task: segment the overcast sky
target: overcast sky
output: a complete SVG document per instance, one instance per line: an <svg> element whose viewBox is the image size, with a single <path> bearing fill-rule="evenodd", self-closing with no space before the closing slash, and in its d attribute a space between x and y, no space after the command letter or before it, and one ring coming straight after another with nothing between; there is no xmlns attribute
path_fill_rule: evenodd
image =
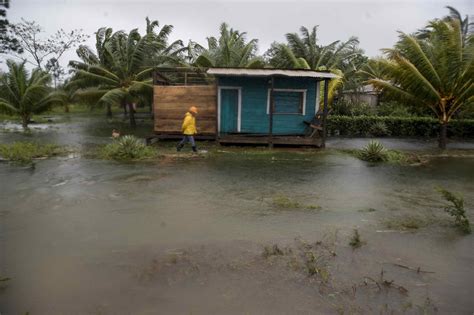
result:
<svg viewBox="0 0 474 315"><path fill-rule="evenodd" d="M181 39L186 43L191 39L205 45L206 36L218 35L218 26L225 21L235 29L247 32L249 38L257 38L259 42L259 53L265 52L273 41L284 41L287 32L297 32L302 25L309 27L319 25L318 36L321 44L327 44L335 40L346 40L351 36L358 36L361 46L370 57L380 55L380 48L391 47L397 39L397 30L412 32L424 26L428 20L446 15L448 11L446 5L454 6L464 15L474 13L474 0L394 0L385 1L367 0L363 1L343 0L273 1L268 0L248 1L225 0L211 1L168 1L156 0L152 1L118 0L11 0L7 16L11 23L18 22L21 18L37 21L49 34L60 28L67 30L82 28L86 34L92 35L99 27L106 26L117 30L144 29L146 16L163 24L170 24L175 26L170 40ZM73 51L64 56L63 64L76 55ZM95 37L91 36L87 44L93 46Z"/></svg>

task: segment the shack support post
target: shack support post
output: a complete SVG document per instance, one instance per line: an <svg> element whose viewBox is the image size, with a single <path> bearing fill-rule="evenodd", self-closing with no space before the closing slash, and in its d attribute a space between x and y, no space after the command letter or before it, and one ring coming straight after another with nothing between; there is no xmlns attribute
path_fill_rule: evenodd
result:
<svg viewBox="0 0 474 315"><path fill-rule="evenodd" d="M326 137L327 133L326 123L328 110L328 91L329 79L325 79L324 82L324 99L323 118L322 124L323 126L322 135L321 148L325 148Z"/></svg>
<svg viewBox="0 0 474 315"><path fill-rule="evenodd" d="M216 114L215 127L215 140L218 141L220 136L219 133L220 132L219 127L220 115L221 115L219 106L221 95L220 96L219 83L219 78L216 78L215 87L216 99L215 110Z"/></svg>
<svg viewBox="0 0 474 315"><path fill-rule="evenodd" d="M271 76L271 85L270 96L269 115L269 129L268 144L269 148L273 148L273 122L274 102L274 76Z"/></svg>

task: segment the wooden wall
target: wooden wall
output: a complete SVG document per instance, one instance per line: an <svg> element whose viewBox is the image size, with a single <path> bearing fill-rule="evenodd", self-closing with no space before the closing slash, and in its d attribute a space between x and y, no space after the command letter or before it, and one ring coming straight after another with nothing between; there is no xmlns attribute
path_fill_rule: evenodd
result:
<svg viewBox="0 0 474 315"><path fill-rule="evenodd" d="M197 123L198 135L215 135L217 127L216 125L217 117L216 119L217 104L216 85L194 86L154 86L154 87L154 131L158 134L181 134L181 126L185 114L191 106L196 106L198 109Z"/></svg>

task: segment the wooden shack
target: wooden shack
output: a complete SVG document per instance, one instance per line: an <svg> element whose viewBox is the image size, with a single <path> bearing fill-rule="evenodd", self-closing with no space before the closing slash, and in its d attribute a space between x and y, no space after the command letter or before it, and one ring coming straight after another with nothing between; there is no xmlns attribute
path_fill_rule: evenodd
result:
<svg viewBox="0 0 474 315"><path fill-rule="evenodd" d="M188 83L175 85L171 84L164 85L156 84L154 88L154 101L155 133L162 138L176 137L180 135L183 116L191 105L199 107L198 124L199 137L212 138L222 143L307 145L324 146L324 128L325 112L320 112L321 82L337 77L333 73L307 70L259 69L227 68L209 68L207 72L206 84L193 85ZM322 99L327 100L327 89L324 90ZM315 133L311 128L320 128L322 133ZM159 78L166 77L162 72Z"/></svg>

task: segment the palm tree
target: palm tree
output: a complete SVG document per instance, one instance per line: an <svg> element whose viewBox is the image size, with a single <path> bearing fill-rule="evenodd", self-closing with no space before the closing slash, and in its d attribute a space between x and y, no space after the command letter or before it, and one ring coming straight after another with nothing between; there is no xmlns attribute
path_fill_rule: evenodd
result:
<svg viewBox="0 0 474 315"><path fill-rule="evenodd" d="M88 66L99 66L104 68L108 68L112 67L112 62L111 64L112 57L109 50L106 47L113 33L113 29L111 28L102 27L95 33L96 37L95 52L89 47L85 45L80 45L76 51L77 55L81 60L81 62L75 61L70 61L69 64L73 69L87 69ZM72 98L76 98L75 91L82 87L87 87L89 82L85 79L84 82L80 82L73 76L72 80L65 87L70 93ZM105 104L107 109L106 114L108 118L112 118L112 111L111 104ZM92 97L91 101L96 101Z"/></svg>
<svg viewBox="0 0 474 315"><path fill-rule="evenodd" d="M123 106L125 111L129 107L130 125L135 126L133 103L145 98L152 99L152 83L151 74L154 66L163 65L174 65L182 63L183 55L186 50L180 40L174 42L168 45L168 39L173 27L165 24L158 33L156 30L159 26L158 21L151 21L146 17L146 34L142 37L136 29L127 34L122 31L113 33L112 28L100 28L96 34L96 52L84 45L78 48L77 53L81 61L71 61L69 65L73 68L74 74L71 84L77 90L77 94L80 98L105 105L107 109L107 116L112 117L111 109L113 105Z"/></svg>
<svg viewBox="0 0 474 315"><path fill-rule="evenodd" d="M11 60L7 61L8 72L1 76L0 83L0 109L10 114L16 115L21 118L23 130L27 130L29 122L33 114L39 114L46 111L55 103L60 103L63 99L56 93L51 91L53 90L47 85L51 82L51 76L38 68L34 69L30 74L25 67L25 62L17 63Z"/></svg>
<svg viewBox="0 0 474 315"><path fill-rule="evenodd" d="M119 105L127 105L129 108L130 125L136 126L133 104L141 94L151 93L152 89L152 83L151 74L154 68L144 63L151 49L149 35L141 36L136 28L127 34L121 31L114 33L108 40L105 45L106 54L109 56L105 65L99 64L89 64L87 59L82 62L76 62L69 64L74 70L74 76L71 83L80 89L76 92L81 98L96 100L100 104L104 104L108 106Z"/></svg>
<svg viewBox="0 0 474 315"><path fill-rule="evenodd" d="M457 20L460 22L462 41L463 46L465 45L470 35L474 34L474 22L470 22L468 14L463 20L461 13L455 8L450 6L445 6L449 11L449 15L445 16L442 20L448 22L455 20ZM425 27L416 33L417 37L424 39L428 38L433 30L429 27Z"/></svg>
<svg viewBox="0 0 474 315"><path fill-rule="evenodd" d="M447 133L447 127L450 120L457 111L464 105L474 101L474 37L470 36L463 48L462 41L462 32L460 20L452 20L434 20L427 25L431 30L427 39L422 39L414 35L400 33L399 40L393 49L384 49L387 58L379 61L379 68L383 74L380 76L373 75L368 82L383 90L386 96L409 103L418 104L430 108L438 118L440 123L440 129L439 148L446 149Z"/></svg>
<svg viewBox="0 0 474 315"><path fill-rule="evenodd" d="M146 64L157 66L171 66L182 65L184 64L185 54L189 48L184 46L182 40L176 40L172 43L168 43L168 39L173 29L173 25L165 25L158 31L155 30L159 27L159 21L150 21L147 16L146 21L146 34L150 39L151 44L153 47L153 53L150 54Z"/></svg>
<svg viewBox="0 0 474 315"><path fill-rule="evenodd" d="M459 20L461 28L463 45L465 44L469 36L473 34L474 32L474 22L470 22L469 20L469 16L467 14L463 20L462 16L459 11L455 9L456 8L450 6L446 6L450 13L446 18L445 16L445 20Z"/></svg>
<svg viewBox="0 0 474 315"><path fill-rule="evenodd" d="M331 80L328 87L328 103L331 103L337 91L341 88L343 84L367 59L363 56L363 52L358 46L359 42L356 37L351 37L346 42L335 41L327 45L318 45L317 26L315 26L310 30L303 26L300 29L301 35L294 33L286 33L287 44L273 43L266 54L270 64L274 67L279 68L323 70L328 70L338 75L340 78ZM320 100L322 106L323 101Z"/></svg>
<svg viewBox="0 0 474 315"><path fill-rule="evenodd" d="M220 27L220 34L219 38L211 37L207 37L207 48L195 43L190 43L191 52L190 50L191 59L194 59L193 56L197 56L196 60L191 60L191 63L199 67L247 67L252 68L259 67L263 67L264 63L263 59L256 56L258 39L252 39L247 42L246 39L246 33L238 31L228 27L227 23L222 23Z"/></svg>
<svg viewBox="0 0 474 315"><path fill-rule="evenodd" d="M278 43L274 43L266 54L271 65L278 68L325 70L338 69L344 72L353 71L354 66L351 62L362 55L363 51L358 46L359 42L356 37L350 37L346 42L335 41L327 45L319 45L317 35L317 25L310 30L303 26L300 29L301 36L296 33L290 33L286 34L287 44Z"/></svg>

